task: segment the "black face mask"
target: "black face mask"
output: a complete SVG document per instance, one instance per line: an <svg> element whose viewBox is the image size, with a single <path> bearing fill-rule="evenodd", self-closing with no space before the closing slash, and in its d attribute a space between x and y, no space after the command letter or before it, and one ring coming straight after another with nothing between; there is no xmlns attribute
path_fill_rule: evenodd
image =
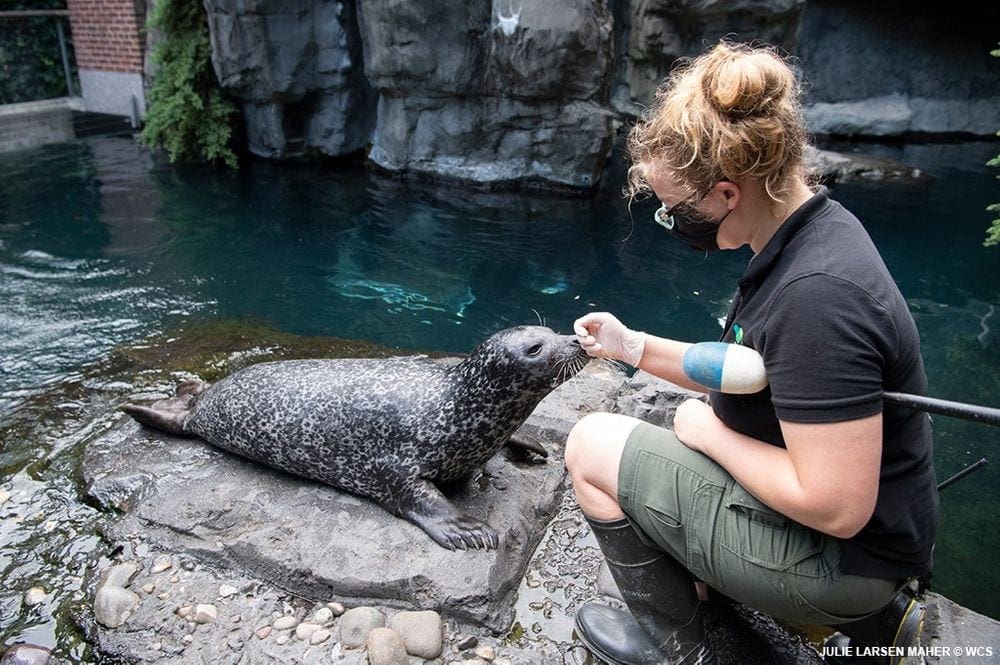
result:
<svg viewBox="0 0 1000 665"><path fill-rule="evenodd" d="M685 242L695 250L700 251L718 251L717 236L720 226L732 210L728 210L721 219L714 221L702 218L697 212L690 208L682 213L676 210L685 205L686 201L669 208L663 205L654 213L654 221L665 229L672 236Z"/></svg>

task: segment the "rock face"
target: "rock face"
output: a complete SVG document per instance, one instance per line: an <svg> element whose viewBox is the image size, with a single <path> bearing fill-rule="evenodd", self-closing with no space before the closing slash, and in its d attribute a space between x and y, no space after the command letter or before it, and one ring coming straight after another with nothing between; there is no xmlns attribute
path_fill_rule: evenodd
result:
<svg viewBox="0 0 1000 665"><path fill-rule="evenodd" d="M912 3L899 0L875 3L846 3L833 0L809 0L802 18L801 35L796 52L810 82L807 115L811 130L820 134L894 136L915 132L932 133L960 132L991 136L1000 126L1000 63L988 53L997 46L996 26L1000 23L1000 4L986 0L951 4L924 4L918 11Z"/></svg>
<svg viewBox="0 0 1000 665"><path fill-rule="evenodd" d="M988 55L996 40L991 27L1000 22L1000 5L988 1L915 7L910 2L850 3L820 0L475 0L469 2L382 0L328 2L257 0L241 3L205 0L213 46L213 65L223 88L242 103L250 152L277 159L304 154L342 156L368 147L371 163L390 172L452 178L490 185L509 182L586 189L594 187L610 154L616 126L649 105L657 88L679 57L695 55L722 37L771 43L794 56L808 82L807 117L813 134L895 136L917 132L992 135L1000 124L1000 66Z"/></svg>
<svg viewBox="0 0 1000 665"><path fill-rule="evenodd" d="M379 95L377 124L369 157L375 164L388 170L449 176L482 183L525 180L586 189L595 185L610 149L613 129L607 101L612 75L611 18L602 0L523 0L515 5L507 0L474 0L463 3L382 0L359 4L366 74Z"/></svg>
<svg viewBox="0 0 1000 665"><path fill-rule="evenodd" d="M367 143L373 124L374 103L364 77L354 7L352 2L313 2L309 0L253 0L237 3L220 0L206 0L212 44L214 69L222 87L242 103L249 149L255 156L279 158L302 153L341 155L356 151Z"/></svg>
<svg viewBox="0 0 1000 665"><path fill-rule="evenodd" d="M631 115L638 115L642 108L649 105L657 88L670 71L677 58L696 55L723 37L730 36L746 41L761 40L791 52L795 50L805 0L769 0L764 2L749 0L625 0L616 3L616 13L619 68L614 97L616 110Z"/></svg>

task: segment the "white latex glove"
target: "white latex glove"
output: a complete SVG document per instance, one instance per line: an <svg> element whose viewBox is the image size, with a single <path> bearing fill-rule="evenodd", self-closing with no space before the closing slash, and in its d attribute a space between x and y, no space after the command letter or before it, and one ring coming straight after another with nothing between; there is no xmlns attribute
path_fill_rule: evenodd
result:
<svg viewBox="0 0 1000 665"><path fill-rule="evenodd" d="M646 333L632 330L627 327L612 314L605 312L596 312L585 315L574 322L574 331L578 338L581 346L590 356L623 361L628 364L637 367L644 352Z"/></svg>

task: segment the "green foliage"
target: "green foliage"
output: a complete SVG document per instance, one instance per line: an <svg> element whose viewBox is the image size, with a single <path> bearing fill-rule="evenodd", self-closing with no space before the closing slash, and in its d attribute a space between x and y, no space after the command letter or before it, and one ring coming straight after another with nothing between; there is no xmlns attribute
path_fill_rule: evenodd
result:
<svg viewBox="0 0 1000 665"><path fill-rule="evenodd" d="M237 108L221 91L211 66L211 49L202 0L159 0L149 21L149 27L164 32L163 40L154 48L153 60L157 67L149 99L142 139L149 146L163 146L172 161L222 161L234 169L238 167L236 156L231 147L232 129L237 116Z"/></svg>
<svg viewBox="0 0 1000 665"><path fill-rule="evenodd" d="M988 230L986 239L983 244L987 247L991 246L1000 245L1000 216L992 220L991 226ZM993 167L1000 167L1000 154L987 162L987 165ZM987 211L994 213L1000 213L1000 203L995 203L987 206ZM993 57L1000 57L1000 49L995 49L990 52ZM1000 131L996 134L1000 137ZM1000 180L1000 175L996 177Z"/></svg>
<svg viewBox="0 0 1000 665"><path fill-rule="evenodd" d="M0 18L0 104L14 103L61 97L72 93L66 89L66 82L57 32L57 22L61 22L68 41L70 31L66 17ZM26 0L22 1L4 2L2 7L5 11L38 9L66 9L65 0ZM71 69L75 68L72 50L67 43L67 53L70 59Z"/></svg>

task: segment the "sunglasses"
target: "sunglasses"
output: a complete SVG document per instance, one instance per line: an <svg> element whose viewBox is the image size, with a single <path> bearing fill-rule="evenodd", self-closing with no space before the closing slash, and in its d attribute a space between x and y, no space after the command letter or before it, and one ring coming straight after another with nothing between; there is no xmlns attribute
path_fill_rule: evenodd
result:
<svg viewBox="0 0 1000 665"><path fill-rule="evenodd" d="M691 208L707 196L710 191L700 195L693 195L669 207L663 204L654 212L654 222L669 231L675 227L676 223L675 217L683 217L685 221L695 224L709 223L709 220L702 219L698 216L697 212L692 209L688 214L682 214L679 211L685 208Z"/></svg>

